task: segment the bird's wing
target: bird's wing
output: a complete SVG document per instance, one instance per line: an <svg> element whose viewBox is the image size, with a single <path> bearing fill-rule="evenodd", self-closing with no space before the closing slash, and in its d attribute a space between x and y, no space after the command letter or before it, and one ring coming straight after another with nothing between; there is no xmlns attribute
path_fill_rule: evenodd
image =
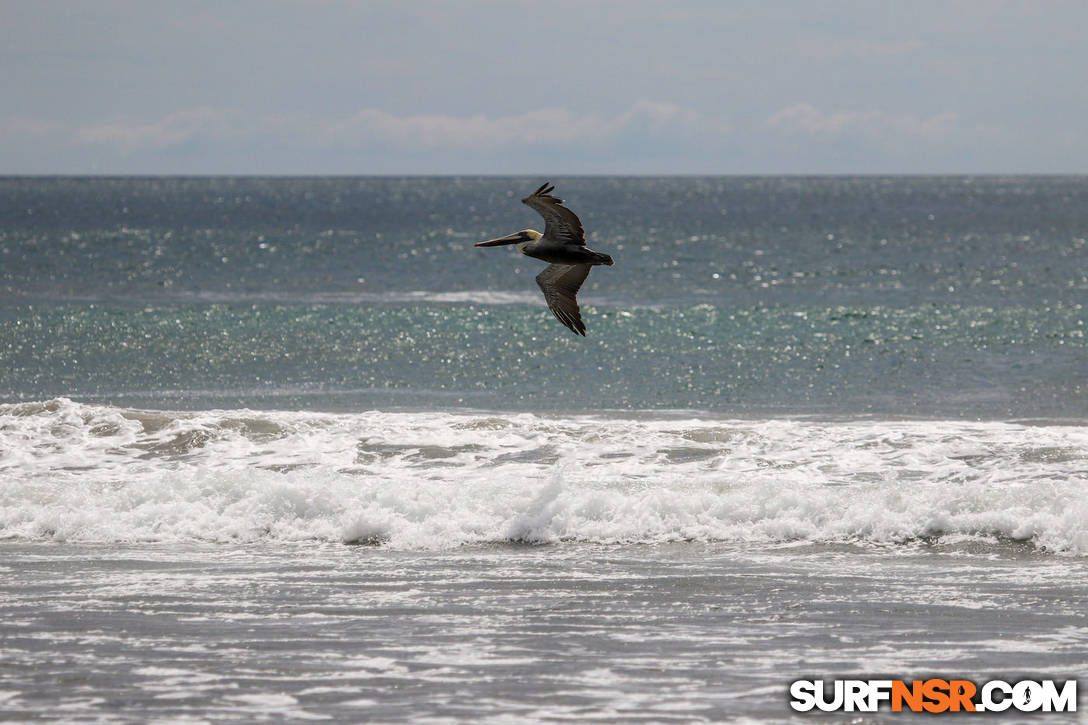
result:
<svg viewBox="0 0 1088 725"><path fill-rule="evenodd" d="M546 223L544 235L549 238L563 242L581 246L585 246L585 232L577 215L562 205L563 200L549 194L554 190L554 186L545 183L532 194L521 201L539 213L544 219Z"/></svg>
<svg viewBox="0 0 1088 725"><path fill-rule="evenodd" d="M576 334L585 335L585 326L581 318L576 295L591 269L591 265L585 264L569 265L551 264L535 278L542 291L550 309L558 320Z"/></svg>

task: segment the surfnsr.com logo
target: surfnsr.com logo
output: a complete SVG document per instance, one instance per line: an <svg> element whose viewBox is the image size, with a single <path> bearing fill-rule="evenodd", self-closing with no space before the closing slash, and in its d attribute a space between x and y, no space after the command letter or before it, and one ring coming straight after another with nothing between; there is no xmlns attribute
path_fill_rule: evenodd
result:
<svg viewBox="0 0 1088 725"><path fill-rule="evenodd" d="M926 680L856 679L816 680L796 680L789 685L790 707L799 712L818 711L875 712L885 705L893 712L903 711L937 713L962 712L1003 712L1011 709L1022 712L1075 712L1077 703L1077 681L1023 680L1013 683L992 679L979 685L969 680L932 678Z"/></svg>

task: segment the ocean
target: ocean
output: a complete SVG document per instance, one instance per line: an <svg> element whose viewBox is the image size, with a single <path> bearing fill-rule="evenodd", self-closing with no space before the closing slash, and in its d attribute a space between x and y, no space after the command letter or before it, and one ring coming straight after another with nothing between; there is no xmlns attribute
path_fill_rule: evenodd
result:
<svg viewBox="0 0 1088 725"><path fill-rule="evenodd" d="M588 337L575 337L551 316L533 280L544 264L507 249L474 249L473 243L542 223L520 200L545 179L496 177L178 178L0 177L0 720L104 723L301 721L456 723L594 722L611 723L804 722L826 718L792 711L788 685L796 679L1088 679L1088 177L583 177L550 179L587 228L589 247L614 256L615 267L595 267L579 295ZM926 722L929 718L884 710L850 722ZM1070 714L1031 713L1030 722L1069 722Z"/></svg>

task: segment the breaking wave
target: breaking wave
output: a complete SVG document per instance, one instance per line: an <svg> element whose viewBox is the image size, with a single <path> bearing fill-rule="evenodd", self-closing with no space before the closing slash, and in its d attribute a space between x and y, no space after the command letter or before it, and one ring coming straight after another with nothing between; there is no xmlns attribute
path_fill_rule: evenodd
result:
<svg viewBox="0 0 1088 725"><path fill-rule="evenodd" d="M220 410L180 413L86 405L63 399L0 406L0 538L97 542L313 540L364 543L407 549L440 549L487 542L659 543L680 541L775 542L812 541L888 545L928 538L987 542L1019 540L1046 551L1088 556L1088 426L949 421L835 422L432 412L364 412L348 414Z"/></svg>

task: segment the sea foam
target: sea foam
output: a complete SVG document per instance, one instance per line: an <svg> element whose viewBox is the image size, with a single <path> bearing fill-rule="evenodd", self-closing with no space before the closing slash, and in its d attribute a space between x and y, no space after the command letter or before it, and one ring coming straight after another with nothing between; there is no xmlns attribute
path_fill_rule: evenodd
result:
<svg viewBox="0 0 1088 725"><path fill-rule="evenodd" d="M340 541L412 549L439 549L488 542L653 543L687 541L774 543L801 541L890 545L919 540L1026 541L1045 551L1088 555L1088 426L946 421L874 421L710 420L659 416L625 417L435 412L364 412L349 414L231 410L176 412L130 410L58 400L0 406L0 537L98 542L141 541Z"/></svg>

